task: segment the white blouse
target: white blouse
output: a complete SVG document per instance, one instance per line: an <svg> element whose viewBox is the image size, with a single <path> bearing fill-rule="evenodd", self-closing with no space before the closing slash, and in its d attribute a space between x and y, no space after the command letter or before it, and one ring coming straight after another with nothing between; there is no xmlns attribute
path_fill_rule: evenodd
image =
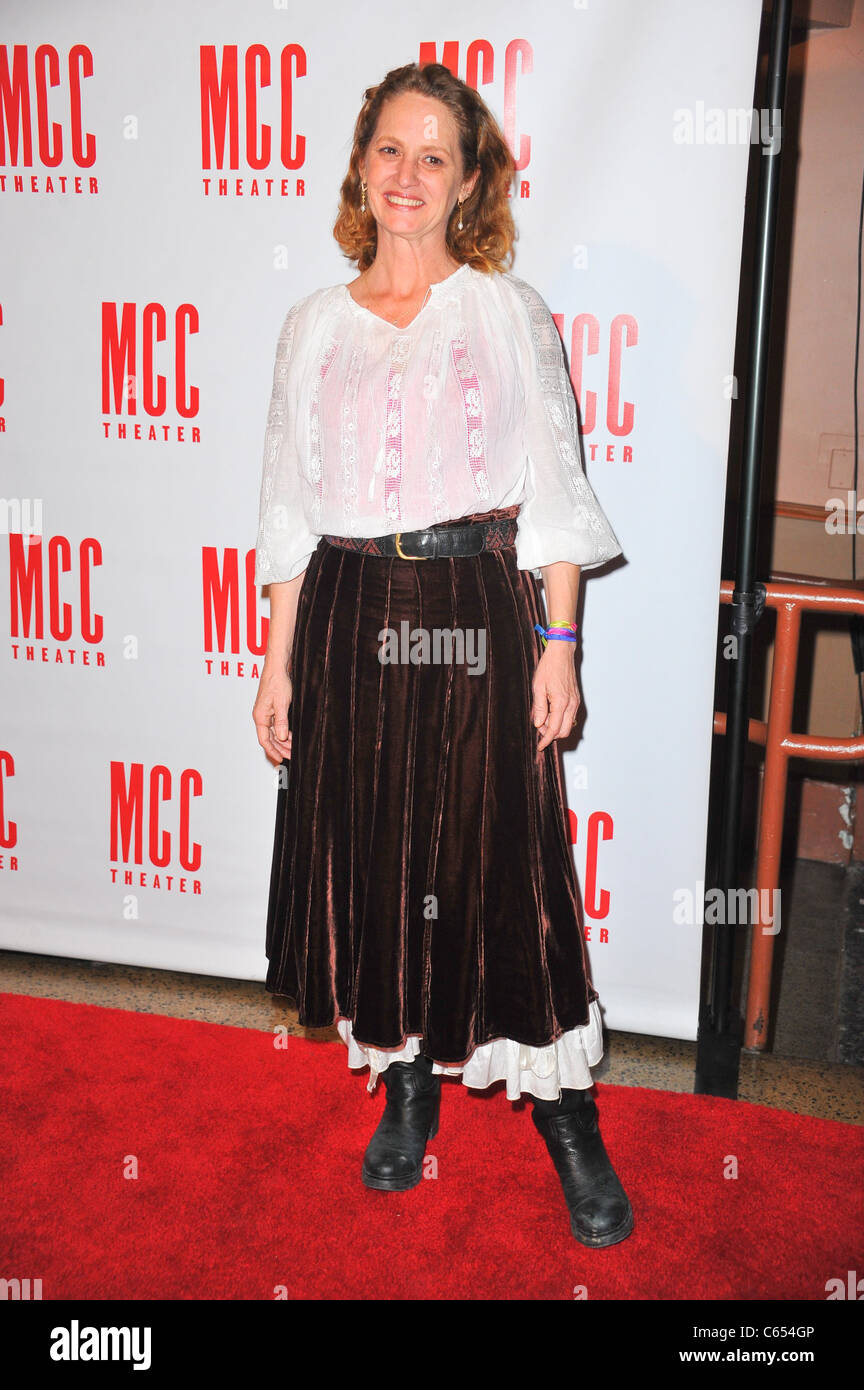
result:
<svg viewBox="0 0 864 1390"><path fill-rule="evenodd" d="M256 557L256 584L292 580L306 568L322 534L370 537L411 530L521 502L516 542L517 566L540 574L540 567L562 560L590 569L623 551L585 475L575 402L555 321L539 293L512 273L485 273L466 264L433 286L424 306L407 327L398 328L355 302L345 283L318 289L293 305L286 316L278 342L265 442Z"/></svg>

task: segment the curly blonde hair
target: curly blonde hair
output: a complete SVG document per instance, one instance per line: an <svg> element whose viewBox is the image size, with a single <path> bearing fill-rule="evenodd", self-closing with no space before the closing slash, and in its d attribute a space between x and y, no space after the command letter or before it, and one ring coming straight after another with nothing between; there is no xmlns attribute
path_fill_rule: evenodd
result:
<svg viewBox="0 0 864 1390"><path fill-rule="evenodd" d="M454 76L446 66L440 63L410 64L390 70L381 83L365 90L363 105L356 120L348 170L341 186L339 211L332 231L345 256L363 272L373 263L377 250L377 225L369 207L360 213L360 168L378 124L384 102L405 92L415 92L444 103L456 124L464 178L468 178L479 166L480 175L462 208L463 231L458 231L458 207L453 210L446 231L446 248L455 259L487 273L511 268L516 231L510 207L509 193L515 171L515 163L497 121L475 89Z"/></svg>

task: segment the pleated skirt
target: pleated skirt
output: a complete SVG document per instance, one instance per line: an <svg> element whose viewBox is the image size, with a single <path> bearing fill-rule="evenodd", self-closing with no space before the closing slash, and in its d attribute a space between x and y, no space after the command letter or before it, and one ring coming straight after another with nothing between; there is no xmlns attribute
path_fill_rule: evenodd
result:
<svg viewBox="0 0 864 1390"><path fill-rule="evenodd" d="M517 568L514 546L462 557L413 561L347 550L322 537L307 566L299 595L292 649L291 752L279 786L266 935L267 991L294 999L301 1026L336 1026L349 1048L349 1066L371 1065L370 1088L390 1060L408 1060L420 1050L471 1086L505 1078L511 1098L525 1089L552 1099L562 1086L591 1086L590 1067L602 1057L602 1025L586 954L557 743L537 753L538 733L531 721L532 679L543 647L534 625L545 621L534 573ZM467 519L515 516L516 506Z"/></svg>

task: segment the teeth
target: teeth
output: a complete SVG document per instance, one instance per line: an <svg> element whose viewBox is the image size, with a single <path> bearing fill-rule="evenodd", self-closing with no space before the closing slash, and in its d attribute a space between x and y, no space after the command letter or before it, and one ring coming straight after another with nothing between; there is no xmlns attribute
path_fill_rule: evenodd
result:
<svg viewBox="0 0 864 1390"><path fill-rule="evenodd" d="M411 206L422 206L422 200L405 198L392 194L390 195L385 195L389 201L392 201L398 205Z"/></svg>

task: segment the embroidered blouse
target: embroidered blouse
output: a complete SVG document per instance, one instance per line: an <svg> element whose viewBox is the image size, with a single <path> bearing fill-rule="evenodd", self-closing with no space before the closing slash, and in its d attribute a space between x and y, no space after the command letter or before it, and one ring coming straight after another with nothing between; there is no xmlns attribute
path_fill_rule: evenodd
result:
<svg viewBox="0 0 864 1390"><path fill-rule="evenodd" d="M540 575L540 566L566 560L589 570L623 551L586 477L574 397L555 321L539 293L512 273L482 273L466 263L432 288L424 306L407 326L398 328L355 302L345 283L319 289L291 306L279 335L265 438L255 576L257 584L288 581L304 571L323 533L368 537L413 530L519 502L516 565Z"/></svg>

